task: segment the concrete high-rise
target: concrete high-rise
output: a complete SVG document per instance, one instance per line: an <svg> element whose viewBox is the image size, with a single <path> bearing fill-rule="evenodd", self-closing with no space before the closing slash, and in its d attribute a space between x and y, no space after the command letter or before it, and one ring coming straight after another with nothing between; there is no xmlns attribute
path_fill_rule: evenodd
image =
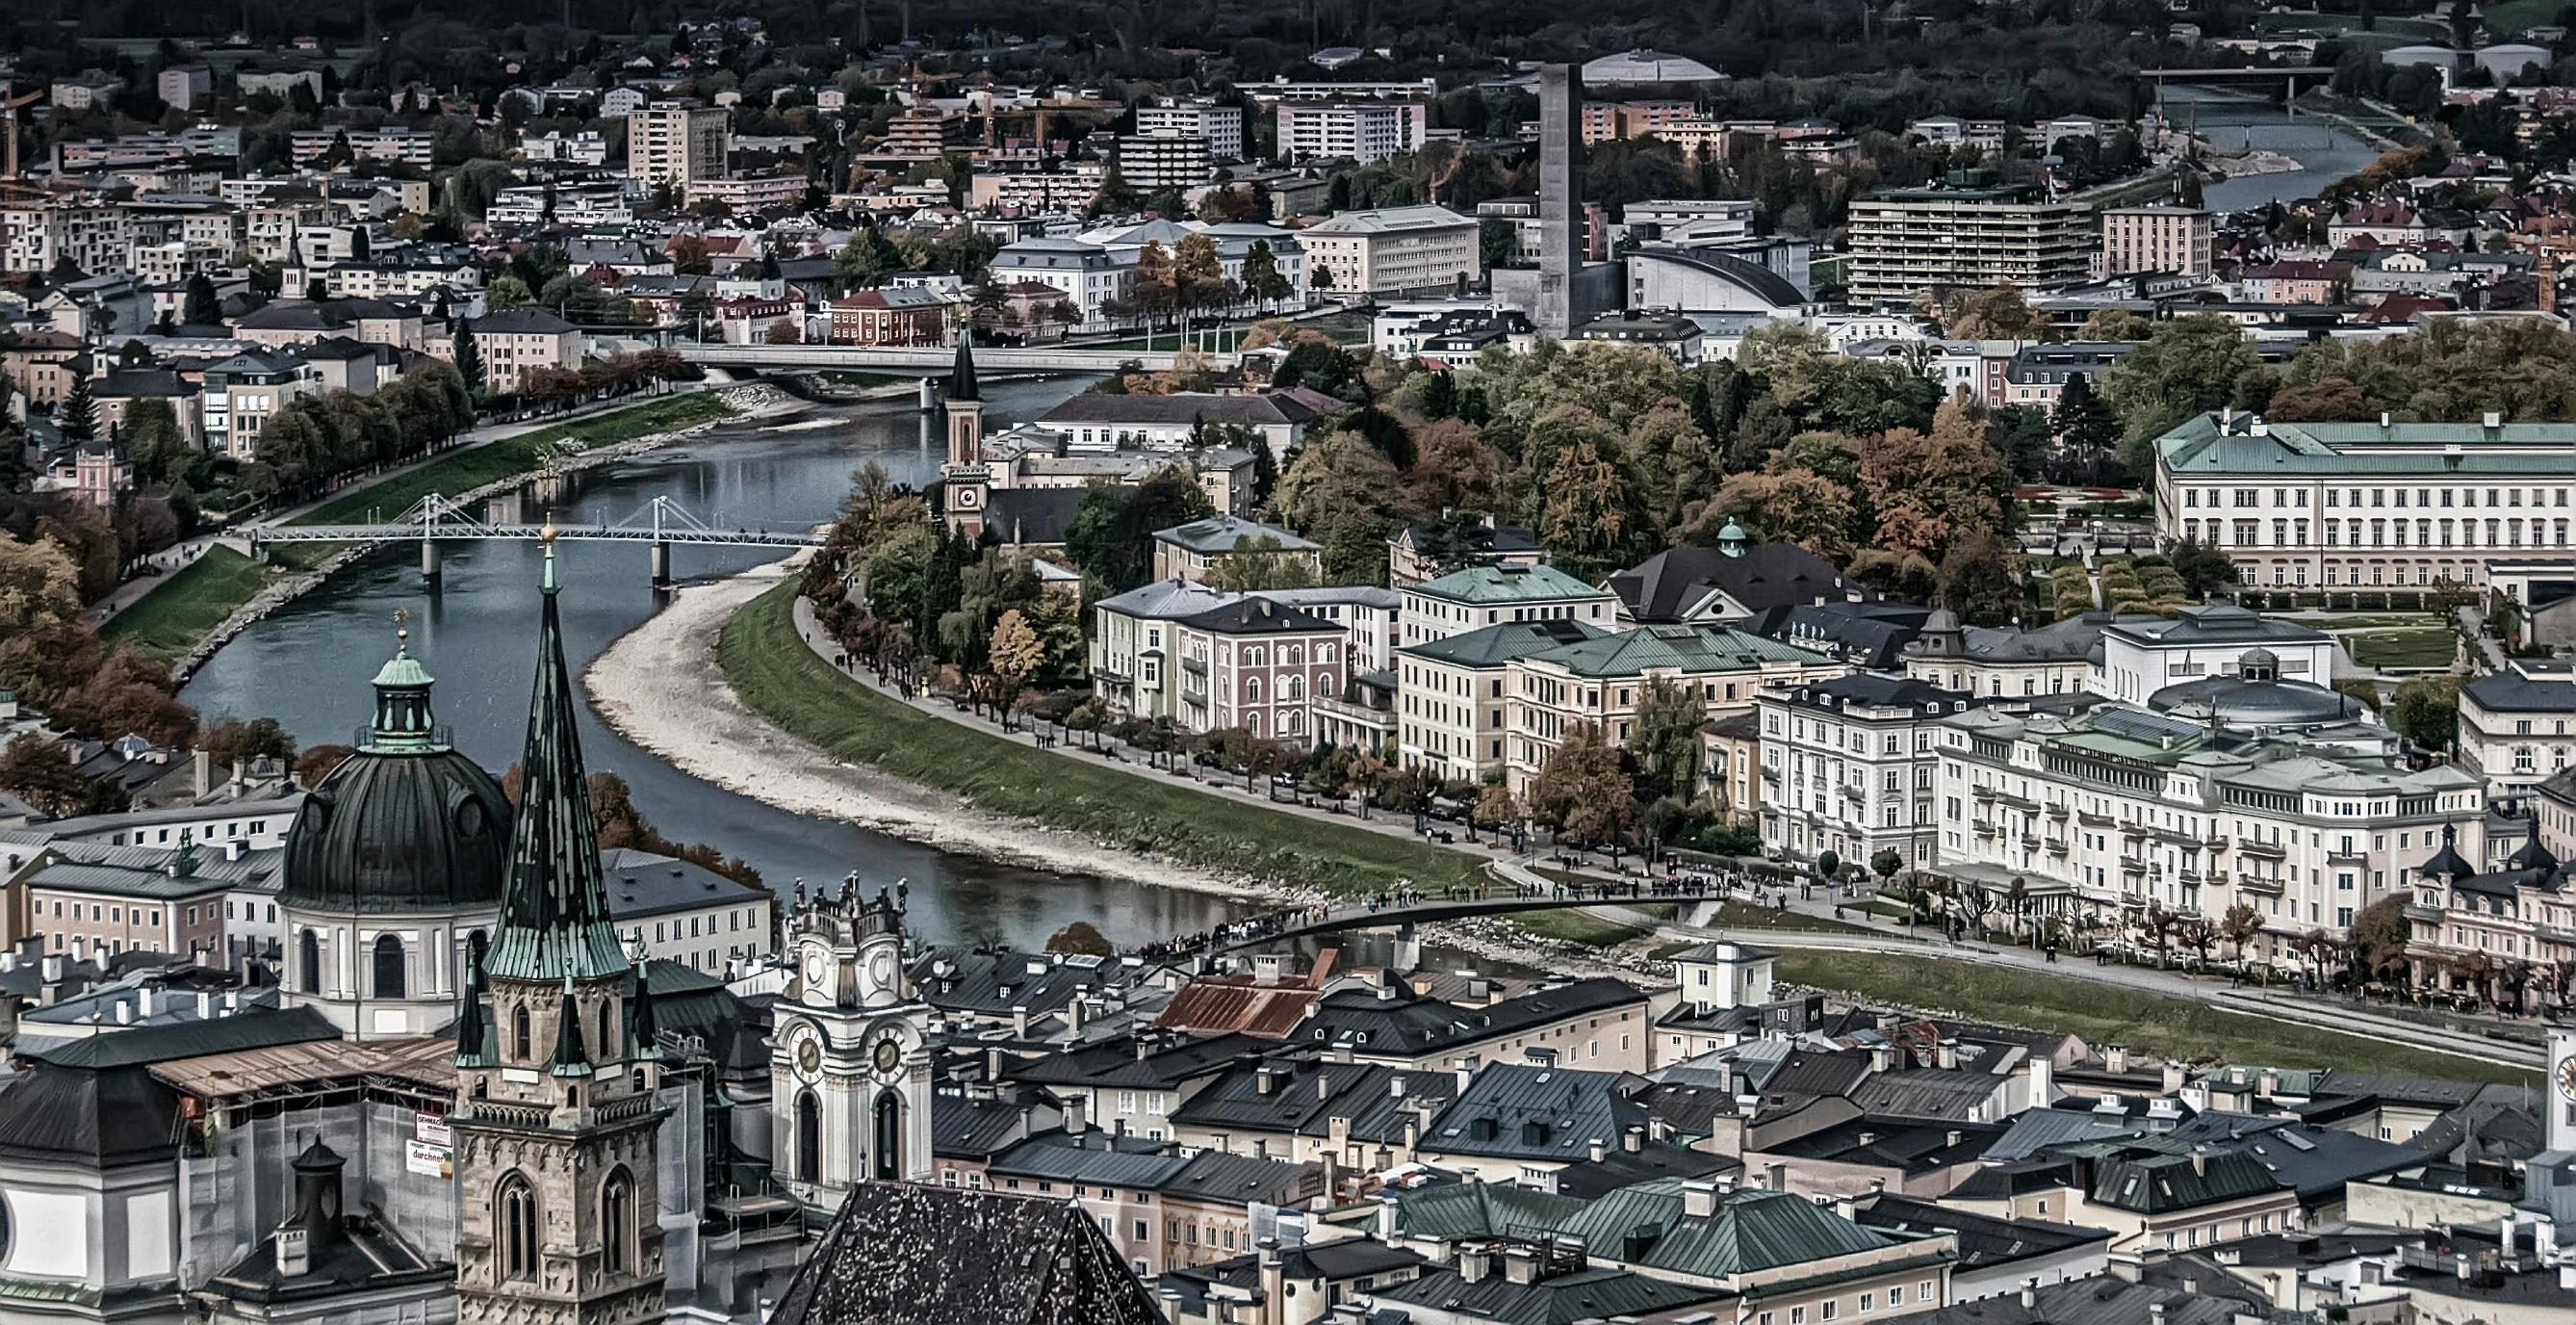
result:
<svg viewBox="0 0 2576 1325"><path fill-rule="evenodd" d="M700 108L674 103L661 103L631 111L628 116L628 176L654 184L683 187L696 181L724 175L727 167L728 113L721 108Z"/></svg>
<svg viewBox="0 0 2576 1325"><path fill-rule="evenodd" d="M1563 340L1585 315L1577 306L1576 282L1584 255L1580 202L1584 149L1581 140L1582 81L1573 65L1551 63L1540 68L1540 177L1538 186L1540 221L1539 283L1532 321L1541 336Z"/></svg>

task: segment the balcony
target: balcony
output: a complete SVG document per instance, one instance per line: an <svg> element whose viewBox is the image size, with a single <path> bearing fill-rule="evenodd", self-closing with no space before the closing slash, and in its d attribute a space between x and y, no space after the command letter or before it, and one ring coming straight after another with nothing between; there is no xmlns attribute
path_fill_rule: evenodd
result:
<svg viewBox="0 0 2576 1325"><path fill-rule="evenodd" d="M2070 816L2071 810L2063 804L2050 804L2046 809L2047 815L2052 819L2062 822Z"/></svg>
<svg viewBox="0 0 2576 1325"><path fill-rule="evenodd" d="M2045 849L2050 854L2058 856L2066 856L2069 852L2069 846L2063 839L2052 837L2045 842Z"/></svg>
<svg viewBox="0 0 2576 1325"><path fill-rule="evenodd" d="M1184 671L1203 676L1208 673L1208 665L1205 658L1186 656L1181 661L1181 665Z"/></svg>
<svg viewBox="0 0 2576 1325"><path fill-rule="evenodd" d="M2369 858L2366 853L2329 851L2326 856L2327 864L2337 866L2364 866L2368 864Z"/></svg>
<svg viewBox="0 0 2576 1325"><path fill-rule="evenodd" d="M1996 799L1999 794L1999 789L1993 787L1979 786L1972 790L1973 797L1979 801L1990 802Z"/></svg>
<svg viewBox="0 0 2576 1325"><path fill-rule="evenodd" d="M2285 888L2285 880L2277 878L2240 873L2235 876L2236 886L2239 890L2274 897L2282 896Z"/></svg>
<svg viewBox="0 0 2576 1325"><path fill-rule="evenodd" d="M2286 850L2281 846L2265 842L2250 841L2238 844L2237 849L2240 854L2278 861L2286 859Z"/></svg>
<svg viewBox="0 0 2576 1325"><path fill-rule="evenodd" d="M2075 816L2077 822L2087 827L2100 828L2107 828L2113 826L2113 820L2108 816L2078 811Z"/></svg>

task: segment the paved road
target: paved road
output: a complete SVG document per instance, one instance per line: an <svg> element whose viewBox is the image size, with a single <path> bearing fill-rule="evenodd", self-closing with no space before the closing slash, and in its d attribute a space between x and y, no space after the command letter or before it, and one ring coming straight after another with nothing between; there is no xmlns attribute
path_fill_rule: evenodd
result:
<svg viewBox="0 0 2576 1325"><path fill-rule="evenodd" d="M1679 924L1632 909L1634 902L1697 900L1691 895L1521 906L1442 905L1435 891L1422 909L1424 922L1472 914L1564 906L1649 932L1670 942L1729 939L1777 949L1848 951L1972 962L2192 1001L2290 1022L2385 1038L2392 1042L2538 1070L2544 1056L2539 1046L2488 1038L2494 1020L2459 1015L2428 1024L2381 1014L2352 1002L2235 985L2227 976L2203 976L2072 955L2057 958L2028 948L1945 940L1936 927L1888 924L1859 909L1860 901L1819 887L1803 898L1798 887L1739 881L1719 895L1812 918L1868 926L1866 931L1707 928ZM1524 892L1546 892L1560 882L1535 872L1534 864L1562 865L1545 853L1516 853L1489 838L1485 842L1449 844L1478 859L1498 878ZM898 690L877 686L864 668L844 672L895 701L983 734L1038 749L1040 742L1032 731L1005 733L949 703L920 697L906 702ZM1401 837L1412 837L1410 816L1380 813L1368 820L1301 804L1268 801L1273 810ZM1153 770L1136 754L1131 763L1111 764L1137 776L1187 786L1203 794L1263 802L1263 792L1242 792L1240 779L1193 780ZM806 599L794 603L794 623L808 647L829 664L837 652L815 625ZM1401 924L1406 909L1368 911L1365 903L1332 909L1348 926L1353 911L1365 912L1372 924ZM1601 884L1623 882L1605 870L1583 870ZM1938 991L1926 990L1921 1002L1937 1006ZM2530 1023L2501 1023L2528 1034ZM1068 757L1094 759L1101 756L1069 752Z"/></svg>

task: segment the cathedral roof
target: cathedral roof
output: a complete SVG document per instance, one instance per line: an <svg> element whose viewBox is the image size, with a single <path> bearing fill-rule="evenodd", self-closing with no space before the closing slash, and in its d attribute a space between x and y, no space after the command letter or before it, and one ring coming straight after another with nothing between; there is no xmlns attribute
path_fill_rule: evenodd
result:
<svg viewBox="0 0 2576 1325"><path fill-rule="evenodd" d="M1158 1307L1093 1220L1076 1204L1058 1199L892 1182L857 1183L779 1300L770 1325L953 1325L957 1322L1013 1321L1039 1325L1146 1325L1163 1320Z"/></svg>

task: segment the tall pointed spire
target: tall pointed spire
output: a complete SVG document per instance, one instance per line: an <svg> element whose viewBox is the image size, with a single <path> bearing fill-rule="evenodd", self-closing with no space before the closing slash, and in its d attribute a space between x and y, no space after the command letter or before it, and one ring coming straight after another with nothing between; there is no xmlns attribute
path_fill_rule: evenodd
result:
<svg viewBox="0 0 2576 1325"><path fill-rule="evenodd" d="M624 973L629 967L609 919L586 780L562 640L554 559L554 530L550 523L541 535L545 558L538 664L521 773L521 793L497 931L485 964L488 975L501 979L596 979Z"/></svg>
<svg viewBox="0 0 2576 1325"><path fill-rule="evenodd" d="M958 335L956 355L947 394L949 401L980 401L980 386L971 353L971 329L961 328Z"/></svg>

